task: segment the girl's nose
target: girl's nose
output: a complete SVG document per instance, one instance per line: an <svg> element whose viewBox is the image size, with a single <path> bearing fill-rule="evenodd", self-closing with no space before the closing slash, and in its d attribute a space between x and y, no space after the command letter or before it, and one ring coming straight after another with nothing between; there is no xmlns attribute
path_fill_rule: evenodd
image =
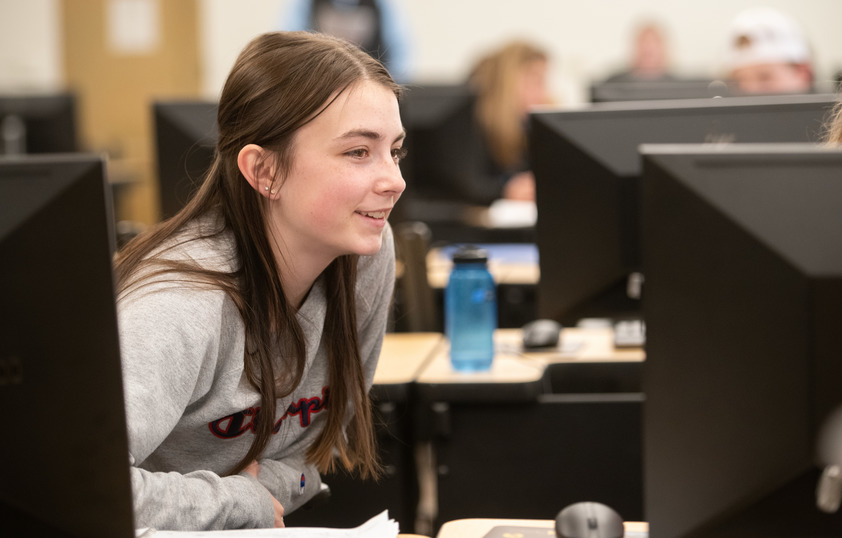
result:
<svg viewBox="0 0 842 538"><path fill-rule="evenodd" d="M378 184L378 189L384 193L390 193L398 196L406 189L406 183L403 177L399 165L391 158L385 162L382 168L381 178Z"/></svg>

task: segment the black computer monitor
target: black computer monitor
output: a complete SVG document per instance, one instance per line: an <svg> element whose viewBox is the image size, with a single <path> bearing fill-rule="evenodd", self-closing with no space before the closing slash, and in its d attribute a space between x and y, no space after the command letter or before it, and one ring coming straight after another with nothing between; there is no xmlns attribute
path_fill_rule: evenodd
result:
<svg viewBox="0 0 842 538"><path fill-rule="evenodd" d="M650 100L689 99L722 97L731 96L734 92L724 81L709 79L675 79L673 80L632 81L613 82L607 81L593 83L590 87L590 99L592 103Z"/></svg>
<svg viewBox="0 0 842 538"><path fill-rule="evenodd" d="M0 159L0 320L0 404L5 422L0 431L0 534L12 536L65 536L134 537L126 431L111 259L115 244L109 191L101 159L80 154L13 157Z"/></svg>
<svg viewBox="0 0 842 538"><path fill-rule="evenodd" d="M401 165L402 173L407 183L406 197L472 203L474 196L471 182L480 181L480 161L475 157L481 150L481 138L475 119L475 94L467 85L420 85L407 87L401 103L402 121L407 132L406 145L408 152Z"/></svg>
<svg viewBox="0 0 842 538"><path fill-rule="evenodd" d="M818 469L827 462L817 460L816 435L828 412L842 402L842 332L842 150L807 144L643 146L642 226L643 265L647 278L643 306L647 327L647 356L644 371L644 468L645 514L652 538L691 536L842 536L842 514L827 515L815 508Z"/></svg>
<svg viewBox="0 0 842 538"><path fill-rule="evenodd" d="M209 101L186 100L156 101L153 108L160 208L162 220L171 217L183 207L198 188L205 173L211 165L218 136L217 117L217 103Z"/></svg>
<svg viewBox="0 0 842 538"><path fill-rule="evenodd" d="M579 110L539 112L531 116L530 156L536 180L537 216L536 233L540 256L540 275L537 309L540 316L570 323L587 316L620 317L639 315L639 301L629 298L626 291L630 276L640 272L639 225L639 191L640 158L637 147L644 143L808 142L820 139L826 114L836 101L834 95L804 95L797 96L744 97L598 104Z"/></svg>
<svg viewBox="0 0 842 538"><path fill-rule="evenodd" d="M0 155L16 155L32 153L53 153L74 152L79 150L76 116L76 99L74 93L57 93L37 95L0 95Z"/></svg>

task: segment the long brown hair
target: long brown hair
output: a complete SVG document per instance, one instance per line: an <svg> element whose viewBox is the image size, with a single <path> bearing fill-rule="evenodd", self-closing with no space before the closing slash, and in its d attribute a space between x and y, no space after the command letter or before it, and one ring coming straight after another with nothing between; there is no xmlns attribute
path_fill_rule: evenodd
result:
<svg viewBox="0 0 842 538"><path fill-rule="evenodd" d="M339 93L360 80L371 80L390 88L399 99L401 90L381 64L355 46L333 37L305 32L274 32L259 36L246 46L233 66L220 97L217 121L219 136L212 165L196 195L178 214L130 242L117 256L115 267L119 293L127 293L150 277L175 272L186 273L202 284L222 289L233 299L244 322L246 338L244 360L246 376L261 396L261 410L256 419L254 442L238 464L228 470L228 475L238 473L263 452L271 436L276 417L276 400L290 394L302 379L305 362L305 340L293 306L285 298L267 227L267 203L242 176L237 164L238 151L249 143L258 144L276 157L279 169L274 181L282 182L291 169L296 131L320 114ZM326 403L326 425L316 440L307 450L307 458L323 472L335 469L337 457L347 471L357 470L362 476L378 476L379 467L356 327L355 291L357 256L340 256L324 271L328 308L323 335L328 348L329 396ZM230 231L233 237L239 266L231 272L210 271L185 261L165 260L155 254L163 244L177 243L184 226L208 214L218 215L221 225L215 230L203 230L204 238ZM279 349L283 375L276 374L276 359Z"/></svg>

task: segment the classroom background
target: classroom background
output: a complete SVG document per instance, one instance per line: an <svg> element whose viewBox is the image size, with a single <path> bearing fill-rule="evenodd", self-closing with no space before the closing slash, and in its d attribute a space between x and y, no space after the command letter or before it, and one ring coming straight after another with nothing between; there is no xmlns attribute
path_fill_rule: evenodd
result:
<svg viewBox="0 0 842 538"><path fill-rule="evenodd" d="M143 224L155 223L157 214L151 101L174 98L215 100L238 52L254 35L281 27L292 0L30 0L26 2L0 0L0 93L25 93L70 90L78 95L80 139L84 150L109 154L111 180L133 186L115 207L120 219ZM394 0L402 13L410 50L410 73L407 82L421 85L464 82L472 65L486 52L511 39L524 38L544 47L551 55L547 86L559 107L572 107L588 102L589 85L623 69L628 63L635 28L644 21L654 21L665 30L671 71L682 77L717 78L722 72L730 20L743 8L763 4L781 9L796 19L809 37L813 49L816 84L827 86L842 72L842 36L837 25L842 18L842 3L835 0L764 0L712 0L690 3L663 0L575 2L568 0L456 0Z"/></svg>
<svg viewBox="0 0 842 538"><path fill-rule="evenodd" d="M409 93L402 109L409 152L401 166L409 187L391 217L399 254L394 311L372 390L387 477L376 486L330 475L331 501L311 512L299 511L295 525L355 526L364 512L388 505L403 529L433 536L438 527L470 517L537 518L542 525L569 503L593 498L617 508L628 521L692 525L781 485L770 501L752 505L745 518L785 533L804 513L815 515L818 469L808 469L817 424L839 401L842 256L839 251L842 149L795 143L822 138L821 119L837 103L842 71L841 0L712 0L692 3L661 0L518 0L392 0L401 9L410 50ZM201 177L181 156L210 160L207 117L212 125L217 97L236 55L255 35L283 27L291 0L0 0L0 98L71 92L76 114L76 127L81 151L103 155L116 213L118 242L164 217L165 169L179 180ZM696 100L693 104L574 109L589 102L591 86L628 67L634 33L641 23L655 23L666 32L670 73L687 80L723 78L730 20L745 8L762 5L778 8L798 21L811 42L817 94ZM478 177L484 149L472 139L474 94L433 86L464 83L476 62L488 52L516 39L526 39L550 53L549 88L559 109L532 116L530 158L541 193L529 207L531 223L492 220L492 208L462 199L425 199L420 185L451 197L460 177ZM452 369L443 327L444 296L456 243L488 244L498 306L495 369L467 378ZM5 312L36 312L32 332L16 334L17 341L39 343L44 319L76 336L76 325L48 321L69 318L102 336L97 317L51 295L73 279L44 279L29 266L55 271L54 253L38 241L17 241L10 256L27 288L6 277ZM92 213L68 195L54 216L57 243L89 237L81 220L64 227L65 216ZM428 101L459 103L443 115L449 137L425 125L424 90L444 90L427 94ZM58 362L85 381L103 384L67 358L70 338L51 336L64 347ZM836 442L826 442L821 464L835 473ZM693 190L684 186L711 185L714 177L732 182L732 189ZM25 138L0 126L2 149ZM638 144L662 139L691 141L681 147ZM22 380L16 355L2 374ZM158 121L162 102L180 122ZM74 264L88 254L68 241ZM829 491L838 500L842 485L834 473ZM828 522L841 537L842 512ZM64 389L77 391L76 384L55 373ZM108 205L97 197L94 218ZM76 505L64 501L59 508L71 514ZM550 327L533 340L532 327ZM103 303L112 315L110 287ZM679 129L668 119L679 109Z"/></svg>
<svg viewBox="0 0 842 538"><path fill-rule="evenodd" d="M457 0L395 0L405 15L413 54L413 79L420 82L450 82L464 79L471 64L483 52L510 38L526 37L540 43L554 54L552 84L562 102L572 105L587 99L587 84L624 66L635 25L642 20L657 20L667 32L672 65L679 74L717 77L726 43L728 21L742 9L761 4L785 10L801 24L813 46L818 80L833 78L842 68L842 33L838 32L842 13L842 3L835 0L763 0L708 0L704 2L674 2L667 0L603 0L587 3L565 0ZM162 0L32 0L25 2L2 0L0 4L0 89L25 87L44 88L64 85L64 66L62 46L62 9L85 10L92 4L153 4L157 10L173 8L158 5ZM184 29L198 39L198 74L200 95L215 98L237 53L252 36L277 26L289 2L285 0L178 0L173 3L195 12L195 29Z"/></svg>

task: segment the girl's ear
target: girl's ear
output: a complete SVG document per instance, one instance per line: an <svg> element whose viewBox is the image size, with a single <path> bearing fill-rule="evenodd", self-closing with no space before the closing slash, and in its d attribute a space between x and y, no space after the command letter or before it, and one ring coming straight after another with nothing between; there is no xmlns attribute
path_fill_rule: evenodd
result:
<svg viewBox="0 0 842 538"><path fill-rule="evenodd" d="M255 144L248 144L241 149L238 155L238 168L253 189L266 198L276 199L277 189L273 184L275 177L275 170L274 159L261 147Z"/></svg>

